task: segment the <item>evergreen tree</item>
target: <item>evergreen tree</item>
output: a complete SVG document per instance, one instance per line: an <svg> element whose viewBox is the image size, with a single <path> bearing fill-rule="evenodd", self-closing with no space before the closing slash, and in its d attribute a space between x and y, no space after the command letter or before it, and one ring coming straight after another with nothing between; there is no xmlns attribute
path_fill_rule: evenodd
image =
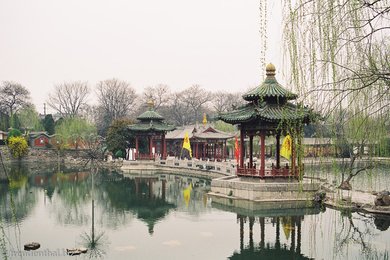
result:
<svg viewBox="0 0 390 260"><path fill-rule="evenodd" d="M53 135L55 132L55 123L53 118L51 114L49 114L45 116L42 123L46 132L50 135Z"/></svg>

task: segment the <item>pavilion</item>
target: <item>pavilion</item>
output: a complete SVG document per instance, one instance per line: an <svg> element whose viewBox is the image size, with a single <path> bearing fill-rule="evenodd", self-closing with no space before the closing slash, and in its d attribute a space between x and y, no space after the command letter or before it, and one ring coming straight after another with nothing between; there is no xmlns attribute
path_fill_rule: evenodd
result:
<svg viewBox="0 0 390 260"><path fill-rule="evenodd" d="M166 137L168 144L168 151L169 155L180 157L183 144L184 137L187 132L190 142L192 153L193 158L205 160L212 160L221 161L227 159L227 140L234 137L234 135L215 129L211 124L205 123L206 124L193 125L189 125L181 127L177 127L174 131L169 132Z"/></svg>
<svg viewBox="0 0 390 260"><path fill-rule="evenodd" d="M315 113L310 109L300 104L295 104L289 101L297 99L297 95L289 91L279 84L275 77L275 68L273 64L266 65L266 78L261 85L243 95L243 99L248 103L232 111L228 112L220 113L218 117L223 121L232 124L238 125L240 132L240 159L237 171L237 176L250 176L263 178L268 177L301 177L302 166L300 149L302 144L301 137L303 133L303 126L313 120ZM276 140L276 165L272 164L271 169L266 169L265 164L265 140L266 136L275 136ZM287 163L283 168L280 163L280 138L289 134L291 137L291 167ZM260 136L260 166L258 170L253 162L253 137L258 135ZM249 136L249 161L247 165L244 165L245 150L244 145L244 137Z"/></svg>
<svg viewBox="0 0 390 260"><path fill-rule="evenodd" d="M175 129L175 126L167 124L162 116L157 113L154 109L154 105L152 101L148 102L149 109L137 117L138 123L128 126L129 131L133 133L135 137L135 159L153 160L156 154L161 155L161 158L165 159L167 155L166 142L165 136L167 132ZM147 139L148 145L148 153L141 153L139 149L140 147L139 143L141 139Z"/></svg>

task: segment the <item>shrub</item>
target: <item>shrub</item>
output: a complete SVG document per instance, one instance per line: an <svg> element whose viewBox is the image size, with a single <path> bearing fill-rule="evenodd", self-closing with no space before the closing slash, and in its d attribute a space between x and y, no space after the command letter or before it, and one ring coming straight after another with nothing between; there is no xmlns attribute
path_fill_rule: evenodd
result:
<svg viewBox="0 0 390 260"><path fill-rule="evenodd" d="M19 136L9 138L8 142L8 146L13 157L19 159L28 154L28 146L27 142L24 137Z"/></svg>

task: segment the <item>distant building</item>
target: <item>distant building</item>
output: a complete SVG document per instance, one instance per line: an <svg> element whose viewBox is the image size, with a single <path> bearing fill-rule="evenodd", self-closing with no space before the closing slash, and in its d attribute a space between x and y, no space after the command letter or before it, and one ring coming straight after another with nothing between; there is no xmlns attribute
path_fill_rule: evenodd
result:
<svg viewBox="0 0 390 260"><path fill-rule="evenodd" d="M230 134L216 129L210 124L200 124L198 125L189 125L181 127L177 127L174 131L168 132L166 136L167 143L167 147L168 155L178 157L183 157L183 142L186 132L189 136L192 153L193 158L201 159L218 160L222 160L226 159L228 155L226 140L233 138L235 134Z"/></svg>
<svg viewBox="0 0 390 260"><path fill-rule="evenodd" d="M8 135L8 133L0 130L0 145L5 145Z"/></svg>

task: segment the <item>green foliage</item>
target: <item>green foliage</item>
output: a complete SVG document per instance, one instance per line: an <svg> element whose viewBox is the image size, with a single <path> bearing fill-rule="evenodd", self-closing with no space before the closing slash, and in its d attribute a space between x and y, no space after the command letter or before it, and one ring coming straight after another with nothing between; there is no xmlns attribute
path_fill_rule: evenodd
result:
<svg viewBox="0 0 390 260"><path fill-rule="evenodd" d="M117 150L115 153L115 157L118 158L124 158L124 152L121 150Z"/></svg>
<svg viewBox="0 0 390 260"><path fill-rule="evenodd" d="M390 138L382 138L377 145L377 152L376 150L377 156L384 157L390 157Z"/></svg>
<svg viewBox="0 0 390 260"><path fill-rule="evenodd" d="M8 132L8 136L7 140L9 143L10 138L14 137L18 137L22 135L20 130L16 129L12 129Z"/></svg>
<svg viewBox="0 0 390 260"><path fill-rule="evenodd" d="M75 117L73 118L69 118L65 119L59 124L55 128L56 136L57 140L61 145L57 148L66 148L71 146L77 149L81 144L87 140L92 135L96 135L96 127L89 123L84 119Z"/></svg>
<svg viewBox="0 0 390 260"><path fill-rule="evenodd" d="M18 120L20 127L18 128L23 129L37 131L41 131L44 129L41 123L38 112L37 112L33 106L29 106L24 108L17 113L16 116Z"/></svg>
<svg viewBox="0 0 390 260"><path fill-rule="evenodd" d="M119 120L114 120L108 130L106 139L107 145L108 150L113 152L118 150L123 151L130 145L134 143L134 138L129 131L128 132L127 126L133 124L133 121L128 119L117 119Z"/></svg>
<svg viewBox="0 0 390 260"><path fill-rule="evenodd" d="M55 132L55 123L53 118L51 114L49 114L45 116L42 123L45 130L49 135L53 135Z"/></svg>
<svg viewBox="0 0 390 260"><path fill-rule="evenodd" d="M13 114L13 115L9 117L9 121L10 127L14 128L19 129L21 128L21 124L19 119L17 115L15 114Z"/></svg>
<svg viewBox="0 0 390 260"><path fill-rule="evenodd" d="M219 120L214 123L215 130L216 129L224 132L231 133L235 133L233 132L237 131L237 129L234 125L226 123L221 120Z"/></svg>
<svg viewBox="0 0 390 260"><path fill-rule="evenodd" d="M26 155L27 155L28 151L28 146L27 142L24 137L18 136L14 136L8 139L8 148L9 148L11 153L14 158L20 159Z"/></svg>

